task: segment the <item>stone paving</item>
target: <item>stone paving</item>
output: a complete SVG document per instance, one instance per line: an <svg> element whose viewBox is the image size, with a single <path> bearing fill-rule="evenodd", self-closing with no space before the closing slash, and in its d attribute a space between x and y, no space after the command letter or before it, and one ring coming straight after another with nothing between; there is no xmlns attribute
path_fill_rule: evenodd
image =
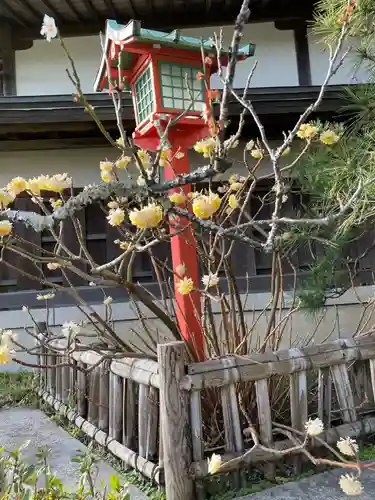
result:
<svg viewBox="0 0 375 500"><path fill-rule="evenodd" d="M347 500L353 497L349 497L342 492L338 484L338 481L341 474L349 472L345 470L333 470L328 472L317 474L308 478L271 488L260 493L249 495L237 500ZM364 472L361 477L361 481L364 487L364 493L357 498L360 500L375 500L375 472Z"/></svg>
<svg viewBox="0 0 375 500"><path fill-rule="evenodd" d="M78 484L79 474L76 464L71 461L78 453L86 450L85 446L50 419L40 410L25 408L15 408L11 409L0 409L0 446L5 446L7 450L17 449L26 441L30 440L30 444L23 453L26 459L31 461L35 454L36 449L41 446L47 447L51 450L50 463L52 471L56 473L57 478L63 481L65 487L69 492ZM103 480L105 484L109 484L110 475L119 474L102 460L97 465L96 483L101 484ZM131 500L147 500L146 496L135 487L130 486Z"/></svg>

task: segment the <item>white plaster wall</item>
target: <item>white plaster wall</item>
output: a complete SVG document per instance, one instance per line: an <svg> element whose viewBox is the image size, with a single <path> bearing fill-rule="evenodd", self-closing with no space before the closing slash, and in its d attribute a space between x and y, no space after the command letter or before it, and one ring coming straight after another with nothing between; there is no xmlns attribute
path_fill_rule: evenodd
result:
<svg viewBox="0 0 375 500"><path fill-rule="evenodd" d="M57 39L49 43L44 40L36 40L30 49L16 52L16 78L17 94L21 96L62 94L75 93L75 88L67 76L66 69L71 67ZM65 42L69 52L73 58L81 81L82 88L85 93L93 92L93 85L99 66L101 58L100 36L85 36L81 37L67 38Z"/></svg>
<svg viewBox="0 0 375 500"><path fill-rule="evenodd" d="M256 43L256 55L237 65L234 87L241 88L245 86L248 75L252 68L255 60L257 60L258 64L250 85L252 87L298 86L298 76L293 31L283 31L277 30L272 22L266 23L247 24L244 29L242 41L242 44L252 43ZM202 37L206 39L211 38L214 32L219 33L220 27L206 27L204 28L198 28L182 30L182 33L191 36ZM223 28L224 42L224 49L228 48L230 44L233 32L233 26L226 26ZM212 85L220 88L222 85L214 75Z"/></svg>
<svg viewBox="0 0 375 500"><path fill-rule="evenodd" d="M318 42L318 40L310 31L308 35L309 50L311 69L312 85L320 85L324 82L329 66L329 55L324 45ZM365 66L362 65L359 70L356 64L358 61L355 54L351 50L351 54L346 57L343 64L339 69L336 74L331 77L329 84L331 85L354 84L367 82L369 78L369 74ZM343 46L342 55L345 51L347 49Z"/></svg>
<svg viewBox="0 0 375 500"><path fill-rule="evenodd" d="M109 147L107 148L64 149L55 150L0 152L0 186L4 185L15 175L22 176L26 178L36 176L43 174L67 173L73 177L75 187L82 187L91 183L100 182L100 177L99 162L108 158L112 160L119 156L114 148Z"/></svg>
<svg viewBox="0 0 375 500"><path fill-rule="evenodd" d="M103 160L115 160L118 156L118 151L110 147L100 147L76 149L67 149L24 151L16 151L0 152L0 187L4 187L15 174L26 178L37 176L41 174L68 173L73 179L75 187L82 187L88 184L100 182L99 162ZM233 162L233 167L223 174L217 177L216 180L226 180L231 174L235 172L241 175L247 175L247 170L243 162L243 150L245 142L251 139L247 137L244 142L231 152L230 157ZM205 158L193 151L189 151L190 164L192 169L206 164ZM281 158L281 165L286 166L292 161L294 156L298 154L301 143L297 140L290 155ZM272 170L270 162L265 159L262 163L259 173L264 174ZM248 162L251 167L257 162L248 154ZM271 146L276 147L281 145L281 141L271 141ZM121 180L126 181L126 173L120 172Z"/></svg>
<svg viewBox="0 0 375 500"><path fill-rule="evenodd" d="M338 299L328 300L326 306L318 314L314 315L301 311L291 316L287 324L279 349L285 349L295 346L304 346L310 344L317 344L342 338L349 338L355 334L361 332L361 327L368 331L375 323L375 316L374 307L367 308L364 315L362 302L374 297L375 287L369 286L356 288L355 292L350 290ZM246 313L245 318L249 327L256 322L249 340L250 348L255 349L264 336L266 326L267 314L263 315L263 310L269 306L270 300L270 293L259 293L246 296ZM130 341L136 346L140 347L142 343L134 332L142 332L142 327L130 302L119 302L112 305L114 322L113 327L117 334L125 340ZM0 323L2 328L11 329L16 332L21 343L29 347L33 346L33 340L24 330L24 326L33 327L29 316L21 311L1 311L0 316ZM75 307L53 307L53 302L50 302L49 323L54 333L58 334L62 324L66 321L79 321L84 318L83 313ZM148 325L152 327L154 338L161 343L173 340L169 331L148 312L146 316ZM44 309L32 311L36 321L46 321ZM19 365L14 364L0 367L0 371L14 371L20 369ZM27 362L34 362L35 357L25 354L17 356ZM217 326L221 325L218 307L214 305L214 310ZM94 309L105 318L103 305L93 305ZM289 298L285 293L283 315L287 314Z"/></svg>
<svg viewBox="0 0 375 500"><path fill-rule="evenodd" d="M235 81L235 86L244 87L249 72L254 64L254 59L258 60L258 66L251 83L251 87L298 86L297 70L293 35L293 31L281 31L276 29L273 23L247 24L244 30L243 44L251 42L256 44L256 56L238 65ZM75 90L65 71L69 67L69 63L58 41L53 39L50 44L43 40L36 40L30 49L16 52L16 74L17 94L21 96L64 94L74 93ZM82 87L84 92L93 92L93 85L100 63L101 53L99 36L86 36L66 39L66 44L72 56L81 79ZM204 27L184 30L184 34L194 36L208 38L215 32L219 32L219 27ZM233 26L227 26L223 28L225 46L229 46L233 31ZM220 87L220 82L214 78L216 85Z"/></svg>

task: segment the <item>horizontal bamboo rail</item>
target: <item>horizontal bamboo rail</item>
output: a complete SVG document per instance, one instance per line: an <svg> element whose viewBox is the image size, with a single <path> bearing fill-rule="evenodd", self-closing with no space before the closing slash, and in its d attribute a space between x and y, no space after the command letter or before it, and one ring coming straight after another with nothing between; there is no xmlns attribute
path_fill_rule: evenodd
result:
<svg viewBox="0 0 375 500"><path fill-rule="evenodd" d="M145 476L160 484L160 470L159 466L144 458L111 437L106 433L80 416L74 411L69 408L65 403L56 399L47 392L40 390L39 395L42 399L50 405L59 413L68 419L72 423L77 426L80 430L93 439L100 445L106 448L125 463L141 473Z"/></svg>
<svg viewBox="0 0 375 500"><path fill-rule="evenodd" d="M200 390L211 387L219 387L245 381L255 381L265 379L275 375L290 375L298 372L324 368L336 365L345 364L359 360L366 360L375 358L375 343L373 337L365 337L356 339L341 339L331 343L310 346L299 349L300 356L291 356L291 350L285 350L273 353L255 353L248 356L228 356L214 359L203 362L190 364L188 368L188 373L181 382L181 387L185 390Z"/></svg>

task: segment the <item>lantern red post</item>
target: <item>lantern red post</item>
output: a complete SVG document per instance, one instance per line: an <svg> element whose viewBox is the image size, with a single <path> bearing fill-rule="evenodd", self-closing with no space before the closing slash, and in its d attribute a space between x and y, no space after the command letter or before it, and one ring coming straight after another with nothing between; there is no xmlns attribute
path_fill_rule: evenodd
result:
<svg viewBox="0 0 375 500"><path fill-rule="evenodd" d="M197 246L192 227L188 220L181 216L178 223L179 228L186 226L186 229L171 238L171 249L173 269L176 274L174 274L174 282L176 306L176 313L179 326L182 336L189 344L199 360L204 360L204 338L201 320L201 295L199 291L199 265L197 251ZM174 179L176 175L189 173L190 169L187 149L182 149L178 146L171 144L172 148L169 152L170 166L164 166L164 176L165 180L169 180ZM177 285L182 277L177 275L176 268L183 263L186 268L186 277L191 278L194 284L194 289L189 295L183 295L177 292ZM191 191L190 185L185 185L183 190L186 197Z"/></svg>

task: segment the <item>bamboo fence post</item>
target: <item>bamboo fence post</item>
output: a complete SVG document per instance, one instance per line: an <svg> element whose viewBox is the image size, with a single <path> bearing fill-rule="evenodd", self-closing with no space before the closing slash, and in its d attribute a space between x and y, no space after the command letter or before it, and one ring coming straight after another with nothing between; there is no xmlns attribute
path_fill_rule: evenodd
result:
<svg viewBox="0 0 375 500"><path fill-rule="evenodd" d="M39 366L48 364L47 363L46 349L41 345L41 338L46 336L47 329L46 322L36 322L34 330L36 337L37 335L36 343L38 347L37 350L38 355L37 356L37 365ZM47 372L47 368L36 368L34 371L37 376L39 381L39 385L40 389L46 390Z"/></svg>
<svg viewBox="0 0 375 500"><path fill-rule="evenodd" d="M69 403L70 395L70 367L68 366L65 366L61 367L61 400L66 403ZM62 362L66 364L70 364L70 360L68 356L62 356L61 358Z"/></svg>
<svg viewBox="0 0 375 500"><path fill-rule="evenodd" d="M98 427L103 431L108 432L109 422L109 365L107 361L103 361L100 366L99 394L99 423Z"/></svg>
<svg viewBox="0 0 375 500"><path fill-rule="evenodd" d="M268 381L266 378L255 382L256 395L260 440L266 446L271 448L273 444L272 418L269 394ZM270 463L265 465L265 474L267 478L274 480L276 472L275 464Z"/></svg>
<svg viewBox="0 0 375 500"><path fill-rule="evenodd" d="M99 418L98 405L99 394L100 374L100 366L96 366L90 373L89 379L88 398L88 421L97 427Z"/></svg>
<svg viewBox="0 0 375 500"><path fill-rule="evenodd" d="M111 372L109 380L110 385L109 410L109 436L120 442L121 442L123 433L123 379L119 376Z"/></svg>
<svg viewBox="0 0 375 500"><path fill-rule="evenodd" d="M166 344L161 344L157 346L160 378L160 412L164 453L164 469L166 489L166 497L171 500L193 500L194 484L189 472L192 461L192 451L191 436L189 424L189 393L180 388L180 383L185 374L185 342L173 342Z"/></svg>
<svg viewBox="0 0 375 500"><path fill-rule="evenodd" d="M320 368L318 374L318 416L323 423L326 429L330 428L331 424L331 416L332 394L332 380L331 373L329 368Z"/></svg>
<svg viewBox="0 0 375 500"><path fill-rule="evenodd" d="M138 401L138 451L140 456L147 458L147 426L149 409L149 393L150 387L144 384L139 384Z"/></svg>
<svg viewBox="0 0 375 500"><path fill-rule="evenodd" d="M88 405L87 402L87 380L88 378L86 373L82 370L78 370L77 375L77 409L78 413L81 417L86 418ZM79 362L76 365L82 369L86 369L85 363Z"/></svg>

